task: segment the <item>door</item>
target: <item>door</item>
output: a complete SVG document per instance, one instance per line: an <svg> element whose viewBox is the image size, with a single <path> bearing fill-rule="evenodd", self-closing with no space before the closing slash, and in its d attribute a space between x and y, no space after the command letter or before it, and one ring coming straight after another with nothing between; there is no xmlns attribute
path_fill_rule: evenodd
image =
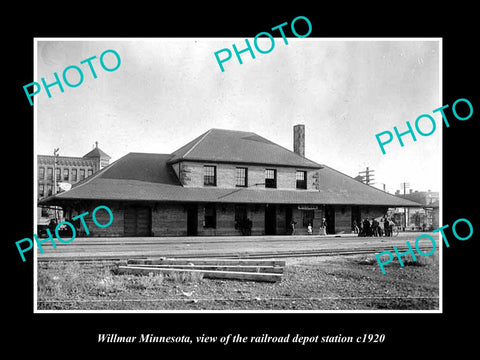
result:
<svg viewBox="0 0 480 360"><path fill-rule="evenodd" d="M361 222L361 216L360 207L358 206L352 206L351 211L351 218L352 230L355 230L353 226L354 222L355 222L358 228L360 228Z"/></svg>
<svg viewBox="0 0 480 360"><path fill-rule="evenodd" d="M275 205L267 204L265 210L265 235L275 235L276 233L276 207Z"/></svg>
<svg viewBox="0 0 480 360"><path fill-rule="evenodd" d="M291 224L290 226L292 219L292 208L287 206L285 209L285 234L290 235L291 233Z"/></svg>
<svg viewBox="0 0 480 360"><path fill-rule="evenodd" d="M325 217L327 224L327 234L335 234L335 211L334 206L330 205L326 205L325 208Z"/></svg>
<svg viewBox="0 0 480 360"><path fill-rule="evenodd" d="M150 207L140 206L129 206L125 208L124 219L124 230L125 236L151 236L151 211Z"/></svg>
<svg viewBox="0 0 480 360"><path fill-rule="evenodd" d="M197 236L198 234L197 230L198 226L198 208L197 204L193 204L195 205L189 205L187 208L187 236Z"/></svg>

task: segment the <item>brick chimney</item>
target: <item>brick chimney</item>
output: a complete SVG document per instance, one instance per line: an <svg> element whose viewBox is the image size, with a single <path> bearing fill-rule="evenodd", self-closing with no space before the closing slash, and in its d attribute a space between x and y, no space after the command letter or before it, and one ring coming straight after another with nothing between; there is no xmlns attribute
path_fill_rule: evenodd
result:
<svg viewBox="0 0 480 360"><path fill-rule="evenodd" d="M294 152L298 154L303 157L305 157L305 125L301 124L297 124L299 125L294 125L293 140L293 144Z"/></svg>

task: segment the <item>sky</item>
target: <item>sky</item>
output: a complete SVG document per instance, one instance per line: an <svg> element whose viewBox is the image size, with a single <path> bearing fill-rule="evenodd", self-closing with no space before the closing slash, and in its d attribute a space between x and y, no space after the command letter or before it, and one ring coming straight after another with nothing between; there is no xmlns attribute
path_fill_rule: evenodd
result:
<svg viewBox="0 0 480 360"><path fill-rule="evenodd" d="M391 193L400 188L400 183L408 182L413 190L441 191L442 120L440 114L431 112L441 106L441 44L439 39L350 39L288 38L288 46L281 37L276 39L273 51L261 55L254 47L255 59L247 52L242 54L243 65L239 63L232 49L232 43L240 50L246 47L245 38L69 39L37 38L35 82L44 78L47 84L54 82L54 71L62 79L63 69L73 64L83 71L84 80L78 87L67 87L63 81L64 93L56 86L50 87L51 99L43 89L34 97L36 117L36 154L50 154L58 147L62 156L82 156L91 150L95 143L115 161L130 152L170 153L212 128L251 131L293 151L293 125L304 124L306 135L305 156L313 161L324 164L353 177L368 167L374 170L375 186ZM406 120L414 127L415 121L421 114L430 114L436 121L436 131L430 136L421 136L416 132L417 142L407 135L402 138L405 144L402 148L397 139L385 146L386 154L382 153L374 135L384 131L392 131L395 125L401 133L407 130ZM101 67L99 57L105 50L114 50L120 55L121 63L117 70L108 72ZM223 64L225 71L221 71L213 53L225 48L232 50L232 58ZM104 59L106 67L113 68L117 62L112 53L106 53ZM88 66L80 61L96 56L91 62L97 76L95 80ZM72 84L80 80L75 70L68 70L67 77ZM425 118L418 124L425 133L432 129L432 125ZM258 44L261 49L270 48L270 40L261 38Z"/></svg>

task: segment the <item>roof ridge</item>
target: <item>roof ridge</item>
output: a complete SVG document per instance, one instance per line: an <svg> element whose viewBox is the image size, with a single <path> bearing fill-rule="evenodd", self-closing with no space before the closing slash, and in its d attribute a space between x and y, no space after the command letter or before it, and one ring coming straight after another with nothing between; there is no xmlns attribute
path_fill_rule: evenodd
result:
<svg viewBox="0 0 480 360"><path fill-rule="evenodd" d="M181 157L185 158L198 144L204 140L207 135L211 133L213 129L209 129L197 142Z"/></svg>
<svg viewBox="0 0 480 360"><path fill-rule="evenodd" d="M183 160L198 161L230 162L223 152L215 147L215 141L222 145L227 153L233 149L235 150L234 159L234 163L250 163L267 164L281 166L288 166L314 168L321 168L321 165L315 161L304 156L299 155L290 149L275 142L253 131L249 131L226 129L212 128L207 131L190 142L172 153L172 157L169 161L170 165ZM245 140L253 140L263 144L252 144L253 147L265 150L267 154L272 153L268 156L261 156L261 161L250 150L246 152L247 156L243 157L243 153L239 153L240 146L252 147L247 143L241 143ZM208 154L204 151L210 150ZM268 161L274 158L273 162Z"/></svg>
<svg viewBox="0 0 480 360"><path fill-rule="evenodd" d="M273 145L287 151L304 160L306 160L313 163L313 164L322 166L323 165L319 163L306 157L307 156L303 156L277 143L263 137L263 136L256 134L254 134L266 140Z"/></svg>
<svg viewBox="0 0 480 360"><path fill-rule="evenodd" d="M132 151L134 152L130 152L126 155L130 154L134 154L151 155L156 155L171 156L171 154L169 153L158 153L148 152L144 152Z"/></svg>
<svg viewBox="0 0 480 360"><path fill-rule="evenodd" d="M233 132L248 133L255 134L255 133L251 131L239 130L234 129L218 128L211 128L210 131L212 130L216 130L223 131Z"/></svg>
<svg viewBox="0 0 480 360"><path fill-rule="evenodd" d="M323 165L319 163L306 157L301 155L290 149L264 137L264 136L258 134L254 132L237 131L239 132L243 132L252 134L257 136L265 140L271 145L275 146L287 151L292 154L293 154L302 159L313 163L316 165L321 165L319 166Z"/></svg>

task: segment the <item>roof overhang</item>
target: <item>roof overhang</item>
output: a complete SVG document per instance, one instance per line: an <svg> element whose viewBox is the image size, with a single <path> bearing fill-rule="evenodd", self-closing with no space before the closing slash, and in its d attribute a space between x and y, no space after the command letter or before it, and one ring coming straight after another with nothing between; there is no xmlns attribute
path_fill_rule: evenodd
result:
<svg viewBox="0 0 480 360"><path fill-rule="evenodd" d="M94 185L89 184L63 192L59 194L40 200L38 205L53 205L64 204L79 201L120 201L131 202L135 201L152 202L179 202L186 203L191 202L262 204L288 204L299 205L303 204L320 205L363 205L397 207L422 207L422 205L385 193L383 197L379 193L375 198L368 194L358 194L354 195L347 193L339 193L326 190L290 190L255 188L197 188L130 180L108 179L97 179Z"/></svg>

